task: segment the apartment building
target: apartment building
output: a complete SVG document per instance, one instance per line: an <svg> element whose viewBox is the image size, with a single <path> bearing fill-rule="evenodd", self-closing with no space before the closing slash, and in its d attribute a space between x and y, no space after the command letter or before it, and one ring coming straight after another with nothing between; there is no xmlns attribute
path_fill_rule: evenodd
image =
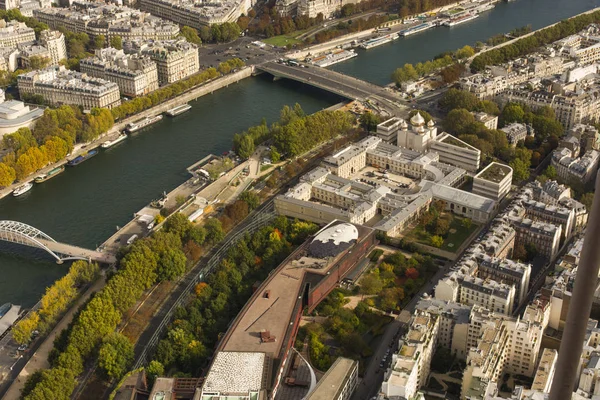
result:
<svg viewBox="0 0 600 400"><path fill-rule="evenodd" d="M441 300L426 296L417 303L415 310L437 316L439 320L439 326L437 340L438 346L451 350L451 353L459 359L465 360L468 352L468 345L467 340L470 323L471 307L459 303Z"/></svg>
<svg viewBox="0 0 600 400"><path fill-rule="evenodd" d="M472 190L473 193L499 201L505 197L510 191L512 183L512 178L513 172L512 168L507 165L496 162L492 162L478 174L474 176Z"/></svg>
<svg viewBox="0 0 600 400"><path fill-rule="evenodd" d="M76 33L85 33L93 38L102 34L108 41L115 36L120 37L123 41L140 39L145 40L168 40L177 37L179 33L179 26L175 24L141 11L127 7L95 2L80 2L74 2L70 8L45 8L34 11L34 17L54 29L62 27Z"/></svg>
<svg viewBox="0 0 600 400"><path fill-rule="evenodd" d="M385 372L380 392L387 398L401 398L412 399L417 395L419 388L424 385L429 374L431 359L436 348L439 328L439 317L427 313L415 311L409 325L409 329L405 336L399 341L399 352L392 355L392 360L389 368Z"/></svg>
<svg viewBox="0 0 600 400"><path fill-rule="evenodd" d="M532 220L524 217L511 217L509 220L516 233L515 246L530 244L535 247L539 254L550 260L553 260L559 249L560 240L562 232L562 227L555 225Z"/></svg>
<svg viewBox="0 0 600 400"><path fill-rule="evenodd" d="M484 124L487 129L493 130L497 129L498 125L498 116L485 113L486 112L472 112L473 116L474 116L476 121Z"/></svg>
<svg viewBox="0 0 600 400"><path fill-rule="evenodd" d="M514 247L514 243L516 234L513 228L509 225L504 223L494 222L490 227L487 233L479 242L472 245L467 251L473 253L481 253L497 259L504 259L510 256Z"/></svg>
<svg viewBox="0 0 600 400"><path fill-rule="evenodd" d="M566 87L559 92L553 92L545 90L538 90L510 89L503 92L500 96L502 102L515 102L525 104L534 111L542 107L549 106L554 110L557 120L568 130L578 124L591 122L597 120L600 116L600 98L599 87L595 83L587 86L580 85L576 90Z"/></svg>
<svg viewBox="0 0 600 400"><path fill-rule="evenodd" d="M122 95L129 97L136 97L145 95L150 93L158 88L158 81L157 66L148 56L130 55L126 55L123 50L119 50L109 47L110 48L100 49L95 51L95 56L84 59L80 61L80 71L91 76L108 80L117 84Z"/></svg>
<svg viewBox="0 0 600 400"><path fill-rule="evenodd" d="M209 3L197 0L185 0L181 1L171 0L139 0L140 9L162 18L172 21L180 25L185 25L197 29L214 24L222 24L228 22L236 22L241 15L247 13L256 2L252 0L233 0Z"/></svg>
<svg viewBox="0 0 600 400"><path fill-rule="evenodd" d="M583 65L595 62L600 60L600 25L596 24L591 24L582 31L577 34L569 36L554 43L554 46L560 50L560 54L572 58Z"/></svg>
<svg viewBox="0 0 600 400"><path fill-rule="evenodd" d="M104 108L111 108L120 105L119 89L117 84L103 79L91 77L83 73L66 70L64 66L56 67L55 66L19 75L17 79L19 93L41 95L49 103L56 106L70 104L82 106L86 111L95 107Z"/></svg>
<svg viewBox="0 0 600 400"><path fill-rule="evenodd" d="M571 196L571 189L567 186L560 184L554 180L549 180L543 183L543 184L536 180L528 184L527 186L533 189L534 198L533 199L544 203L550 205L558 206L560 201L564 199L569 199Z"/></svg>
<svg viewBox="0 0 600 400"><path fill-rule="evenodd" d="M527 200L522 203L525 210L525 216L533 220L545 222L561 226L562 237L566 239L572 235L575 225L575 210L568 208L558 206L550 205L532 200Z"/></svg>
<svg viewBox="0 0 600 400"><path fill-rule="evenodd" d="M9 21L0 20L0 47L5 48L14 48L21 43L33 42L36 38L34 29L27 26L24 22L20 22L15 20Z"/></svg>
<svg viewBox="0 0 600 400"><path fill-rule="evenodd" d="M333 16L341 10L344 5L358 3L358 0L298 0L297 11L297 15L305 15L312 19L318 16L316 15L322 14L325 19Z"/></svg>
<svg viewBox="0 0 600 400"><path fill-rule="evenodd" d="M184 40L178 39L177 40L147 41L130 41L124 43L124 51L129 54L136 54L149 57L157 65L158 80L160 85L164 85L176 82L198 72L200 67L198 51L197 46Z"/></svg>
<svg viewBox="0 0 600 400"><path fill-rule="evenodd" d="M575 124L569 132L568 136L574 137L579 140L580 149L583 153L587 152L591 150L600 150L600 133L593 125L579 124Z"/></svg>
<svg viewBox="0 0 600 400"><path fill-rule="evenodd" d="M53 30L45 30L40 33L40 44L46 48L49 52L52 65L58 65L60 61L68 58L67 53L64 35L61 32Z"/></svg>
<svg viewBox="0 0 600 400"><path fill-rule="evenodd" d="M474 307L471 313L471 320L468 340L470 348L467 358L467 366L463 375L461 399L475 400L486 399L504 373L510 373L533 377L536 372L541 349L541 337L547 325L549 308L546 302L535 302L527 307L522 318L507 317L493 313L481 308Z"/></svg>
<svg viewBox="0 0 600 400"><path fill-rule="evenodd" d="M515 286L497 282L490 279L482 279L467 272L461 271L451 273L441 280L440 280L435 288L435 298L440 300L457 302L469 306L480 306L498 313L509 315L513 310L515 303Z"/></svg>
<svg viewBox="0 0 600 400"><path fill-rule="evenodd" d="M600 152L593 150L588 150L583 156L579 157L566 147L563 147L555 150L552 155L551 164L556 170L558 176L563 180L570 182L579 182L585 184L595 177L600 159Z"/></svg>
<svg viewBox="0 0 600 400"><path fill-rule="evenodd" d="M532 128L524 124L514 122L500 129L506 136L508 141L511 146L515 147L519 141L524 140L528 136L530 129L532 132Z"/></svg>

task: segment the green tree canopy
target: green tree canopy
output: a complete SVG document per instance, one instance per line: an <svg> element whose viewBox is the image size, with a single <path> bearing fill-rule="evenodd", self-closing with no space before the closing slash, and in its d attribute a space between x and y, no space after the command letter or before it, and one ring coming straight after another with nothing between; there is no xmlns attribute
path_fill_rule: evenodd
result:
<svg viewBox="0 0 600 400"><path fill-rule="evenodd" d="M132 343L126 337L119 333L112 333L104 339L98 355L98 366L104 375L111 379L120 379L126 372L133 360L134 355Z"/></svg>

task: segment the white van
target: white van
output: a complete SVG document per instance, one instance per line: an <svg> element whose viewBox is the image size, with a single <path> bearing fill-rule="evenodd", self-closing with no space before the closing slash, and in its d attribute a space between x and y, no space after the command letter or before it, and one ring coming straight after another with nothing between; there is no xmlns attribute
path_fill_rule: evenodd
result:
<svg viewBox="0 0 600 400"><path fill-rule="evenodd" d="M132 235L127 241L127 245L131 245L136 239L137 241L138 235L136 234Z"/></svg>

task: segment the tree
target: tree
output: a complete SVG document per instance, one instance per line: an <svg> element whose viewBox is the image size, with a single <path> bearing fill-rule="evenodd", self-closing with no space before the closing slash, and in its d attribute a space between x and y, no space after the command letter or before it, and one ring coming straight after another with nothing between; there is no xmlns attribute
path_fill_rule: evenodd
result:
<svg viewBox="0 0 600 400"><path fill-rule="evenodd" d="M525 113L521 105L514 103L507 103L503 109L500 118L500 122L501 126L509 124L513 122L523 122Z"/></svg>
<svg viewBox="0 0 600 400"><path fill-rule="evenodd" d="M381 119L378 115L373 113L369 111L363 113L360 117L359 121L362 128L368 132L371 132L376 130L377 126L381 121Z"/></svg>
<svg viewBox="0 0 600 400"><path fill-rule="evenodd" d="M35 310L28 315L28 317L21 320L16 324L14 325L12 330L14 339L17 343L22 344L26 344L31 340L32 334L34 330L38 329L38 325L40 321L39 315Z"/></svg>
<svg viewBox="0 0 600 400"><path fill-rule="evenodd" d="M379 277L372 273L363 277L360 281L360 285L361 293L369 295L378 293L383 289L383 285Z"/></svg>
<svg viewBox="0 0 600 400"><path fill-rule="evenodd" d="M239 199L247 203L249 209L252 210L256 209L260 204L261 202L259 197L255 192L251 191L243 191L239 197Z"/></svg>
<svg viewBox="0 0 600 400"><path fill-rule="evenodd" d="M225 236L221 222L215 218L209 218L206 222L204 226L206 230L206 239L210 244L215 244L223 240Z"/></svg>
<svg viewBox="0 0 600 400"><path fill-rule="evenodd" d="M0 187L4 187L8 186L13 183L16 178L16 173L14 169L4 163L0 163Z"/></svg>
<svg viewBox="0 0 600 400"><path fill-rule="evenodd" d="M254 153L255 149L255 145L254 141L250 135L240 135L238 140L234 139L234 143L238 143L235 147L236 154L243 159L248 159Z"/></svg>
<svg viewBox="0 0 600 400"><path fill-rule="evenodd" d="M148 386L151 388L157 377L164 375L164 366L159 362L160 361L152 360L145 369L147 378L148 378Z"/></svg>
<svg viewBox="0 0 600 400"><path fill-rule="evenodd" d="M432 235L430 239L430 244L434 247L439 248L443 245L444 239L440 236L436 235Z"/></svg>
<svg viewBox="0 0 600 400"><path fill-rule="evenodd" d="M202 245L204 242L206 238L206 229L202 226L193 226L188 232L188 240L190 240L194 242L194 243L198 245Z"/></svg>
<svg viewBox="0 0 600 400"><path fill-rule="evenodd" d="M197 30L188 26L184 26L181 28L180 35L182 36L189 42L194 44L199 45L203 42L202 41L198 34Z"/></svg>
<svg viewBox="0 0 600 400"><path fill-rule="evenodd" d="M475 53L474 49L470 46L466 45L465 46L458 50L457 50L455 54L458 59L463 59L467 58L472 57Z"/></svg>
<svg viewBox="0 0 600 400"><path fill-rule="evenodd" d="M177 213L170 216L164 224L164 228L166 232L170 232L175 234L182 239L187 236L189 232L192 227L192 224L186 216L181 213Z"/></svg>
<svg viewBox="0 0 600 400"><path fill-rule="evenodd" d="M517 158L513 160L509 164L513 170L513 178L518 182L528 179L530 174L529 168L529 164L521 159Z"/></svg>
<svg viewBox="0 0 600 400"><path fill-rule="evenodd" d="M409 268L405 271L405 275L407 278L415 280L419 278L419 273L417 269L412 267L410 268Z"/></svg>
<svg viewBox="0 0 600 400"><path fill-rule="evenodd" d="M110 42L111 47L116 48L114 49L121 50L122 48L122 39L120 36L116 35L116 36L111 37Z"/></svg>
<svg viewBox="0 0 600 400"><path fill-rule="evenodd" d="M380 301L381 307L385 310L395 311L397 308L399 303L403 300L404 296L404 290L398 286L394 288L389 288L383 289L380 295Z"/></svg>
<svg viewBox="0 0 600 400"><path fill-rule="evenodd" d="M557 172L554 166L550 165L551 166L548 166L544 172L544 175L548 177L548 178L552 180L556 179L557 175Z"/></svg>
<svg viewBox="0 0 600 400"><path fill-rule="evenodd" d="M461 108L457 108L449 112L444 122L444 128L451 133L455 135L463 134L468 132L468 128L475 122L475 118L468 110Z"/></svg>
<svg viewBox="0 0 600 400"><path fill-rule="evenodd" d="M280 162L281 158L281 156L279 152L273 147L270 150L270 156L272 163L274 163L275 164Z"/></svg>
<svg viewBox="0 0 600 400"><path fill-rule="evenodd" d="M31 70L32 69L42 69L46 67L50 64L51 60L51 59L47 57L37 56L31 56L29 60Z"/></svg>
<svg viewBox="0 0 600 400"><path fill-rule="evenodd" d="M110 333L104 340L98 354L98 365L103 374L110 379L120 379L125 373L132 362L134 357L133 345L132 344L127 337L119 333Z"/></svg>
<svg viewBox="0 0 600 400"><path fill-rule="evenodd" d="M472 224L472 220L469 218L463 218L461 222L461 225L467 230L471 228Z"/></svg>
<svg viewBox="0 0 600 400"><path fill-rule="evenodd" d="M172 281L181 276L185 273L187 260L185 255L182 250L171 248L164 252L159 259L157 271L157 277L159 281Z"/></svg>
<svg viewBox="0 0 600 400"><path fill-rule="evenodd" d="M106 43L106 37L103 35L97 35L94 39L94 48L97 49L103 49Z"/></svg>
<svg viewBox="0 0 600 400"><path fill-rule="evenodd" d="M475 95L469 92L451 88L444 95L440 101L440 106L447 111L450 111L457 108L463 108L469 111L473 110L478 106L479 101Z"/></svg>

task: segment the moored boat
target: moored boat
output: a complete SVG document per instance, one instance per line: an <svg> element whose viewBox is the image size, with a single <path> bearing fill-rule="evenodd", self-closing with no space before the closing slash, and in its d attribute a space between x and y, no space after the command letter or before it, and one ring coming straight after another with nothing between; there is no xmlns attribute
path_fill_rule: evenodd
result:
<svg viewBox="0 0 600 400"><path fill-rule="evenodd" d="M467 13L457 17L452 18L445 22L444 25L450 27L458 25L472 20L479 17L479 16L480 15L476 14Z"/></svg>
<svg viewBox="0 0 600 400"><path fill-rule="evenodd" d="M38 176L34 179L35 183L41 183L46 181L58 175L63 172L64 172L65 168L64 166L59 166L49 171L48 173L44 174Z"/></svg>
<svg viewBox="0 0 600 400"><path fill-rule="evenodd" d="M151 117L147 117L129 124L127 125L126 130L130 133L132 133L137 131L143 128L159 121L162 120L163 116L161 115L156 115L158 116Z"/></svg>
<svg viewBox="0 0 600 400"><path fill-rule="evenodd" d="M66 164L69 166L75 166L89 159L98 154L98 150L97 149L93 149L88 152L81 155L71 160Z"/></svg>
<svg viewBox="0 0 600 400"><path fill-rule="evenodd" d="M183 113L191 109L192 107L188 104L184 104L168 110L167 109L166 114L169 116L173 117Z"/></svg>
<svg viewBox="0 0 600 400"><path fill-rule="evenodd" d="M13 196L16 197L20 196L28 192L32 189L33 185L31 182L29 182L27 183L22 185L18 187L13 190Z"/></svg>
<svg viewBox="0 0 600 400"><path fill-rule="evenodd" d="M101 147L104 149L110 148L111 147L121 142L127 138L127 134L126 133L122 133L115 139L111 141L110 140L103 143L102 143Z"/></svg>

